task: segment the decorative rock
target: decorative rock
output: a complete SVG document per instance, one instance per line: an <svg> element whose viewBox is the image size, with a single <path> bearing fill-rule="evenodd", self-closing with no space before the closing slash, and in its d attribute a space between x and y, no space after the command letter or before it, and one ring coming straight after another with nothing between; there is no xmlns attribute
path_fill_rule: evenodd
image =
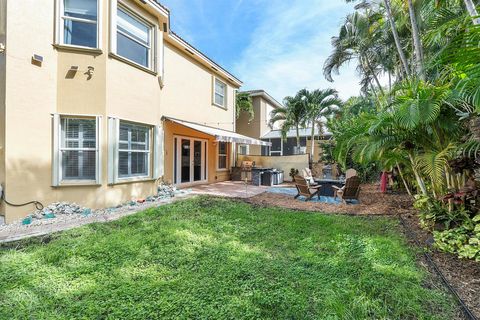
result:
<svg viewBox="0 0 480 320"><path fill-rule="evenodd" d="M22 225L28 225L32 223L32 216L28 216L22 220Z"/></svg>
<svg viewBox="0 0 480 320"><path fill-rule="evenodd" d="M46 212L45 214L44 212L43 218L48 219L52 219L56 217L55 214L54 214L51 212Z"/></svg>

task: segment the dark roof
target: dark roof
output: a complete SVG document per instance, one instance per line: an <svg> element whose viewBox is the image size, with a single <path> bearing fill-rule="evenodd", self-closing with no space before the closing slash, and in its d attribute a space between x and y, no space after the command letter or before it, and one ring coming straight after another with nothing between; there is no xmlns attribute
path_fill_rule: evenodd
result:
<svg viewBox="0 0 480 320"><path fill-rule="evenodd" d="M281 138L282 136L281 130L271 130L262 136L261 139L277 138ZM332 133L328 132L326 128L323 129L323 133L319 131L318 126L315 126L315 136L323 136L325 137L332 136ZM311 135L311 127L309 128L300 128L299 131L299 136L302 137L310 137ZM290 129L287 133L287 138L297 137L296 136L296 129Z"/></svg>

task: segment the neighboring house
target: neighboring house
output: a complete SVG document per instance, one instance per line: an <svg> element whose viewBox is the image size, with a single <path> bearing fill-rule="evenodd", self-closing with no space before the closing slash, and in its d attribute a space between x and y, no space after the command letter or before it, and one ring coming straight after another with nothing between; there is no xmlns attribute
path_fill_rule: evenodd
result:
<svg viewBox="0 0 480 320"><path fill-rule="evenodd" d="M236 131L241 134L258 139L264 135L272 129L269 125L271 111L275 108L281 107L283 106L264 90L251 90L249 91L243 91L243 93L248 93L252 99L253 108L254 110L254 117L252 120L247 112L242 112L236 122ZM261 146L257 145L239 145L238 150L239 154L261 155ZM278 122L273 128L277 128Z"/></svg>
<svg viewBox="0 0 480 320"><path fill-rule="evenodd" d="M91 208L108 207L156 193L157 180L162 178L181 187L199 183L208 183L229 179L229 166L234 163L235 143L263 143L235 133L235 92L243 83L170 30L168 9L151 0L66 0L46 1L30 0L14 1L0 0L0 180L9 202L18 203L37 200L45 204L58 201L76 202ZM34 210L33 206L13 207L0 203L0 213L9 223Z"/></svg>
<svg viewBox="0 0 480 320"><path fill-rule="evenodd" d="M286 135L286 139L282 138L282 132L279 130L272 130L260 137L260 140L271 143L271 146L261 146L261 155L266 156L285 156L297 154L295 150L297 143L297 138L296 129L290 129ZM315 127L315 153L313 156L313 161L315 162L319 161L322 150L321 149L320 143L331 138L332 134L328 132L323 133L319 131L319 127ZM311 127L309 128L300 128L299 131L301 151L302 154L311 152Z"/></svg>
<svg viewBox="0 0 480 320"><path fill-rule="evenodd" d="M276 108L283 106L264 90L242 91L248 93L252 99L254 111L254 118L250 120L248 112L242 112L236 122L236 129L238 133L258 139L271 144L271 146L249 145L238 145L238 154L245 155L279 156L294 155L296 144L296 129L289 130L286 139L282 139L280 127L280 122L275 123L272 129L269 124L271 117L271 111ZM311 147L311 127L309 128L302 128L299 130L300 136L301 153L310 153ZM328 140L332 137L331 133L326 132L325 128L322 130L326 133L320 133L318 127L315 128L316 150L312 161L319 161L321 152L320 145L321 141Z"/></svg>

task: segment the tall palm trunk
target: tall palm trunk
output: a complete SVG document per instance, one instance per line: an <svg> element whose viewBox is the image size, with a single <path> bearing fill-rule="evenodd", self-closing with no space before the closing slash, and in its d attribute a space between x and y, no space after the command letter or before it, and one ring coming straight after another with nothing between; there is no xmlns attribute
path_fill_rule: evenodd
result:
<svg viewBox="0 0 480 320"><path fill-rule="evenodd" d="M418 185L421 191L424 196L428 196L428 192L427 192L425 184L423 180L419 174L416 167L415 161L413 155L409 152L408 154L410 162L411 162L412 170L414 174Z"/></svg>
<svg viewBox="0 0 480 320"><path fill-rule="evenodd" d="M312 122L311 139L311 162L313 163L314 154L315 146L315 118L312 118Z"/></svg>
<svg viewBox="0 0 480 320"><path fill-rule="evenodd" d="M404 178L403 173L400 166L398 162L396 162L396 166L402 181L406 189L407 193L411 196L412 196L412 194L408 185L405 179Z"/></svg>
<svg viewBox="0 0 480 320"><path fill-rule="evenodd" d="M297 151L299 154L300 146L300 136L299 129L299 125L297 122L296 127L296 139Z"/></svg>
<svg viewBox="0 0 480 320"><path fill-rule="evenodd" d="M400 38L397 31L395 22L392 13L390 4L390 0L384 0L387 16L391 26L391 30L393 35L396 47L406 75L407 77L411 74L410 73L409 65L400 42Z"/></svg>
<svg viewBox="0 0 480 320"><path fill-rule="evenodd" d="M420 37L420 34L419 30L416 16L415 11L412 0L407 0L408 4L409 13L412 29L412 35L414 44L414 48L416 60L416 65L417 75L423 80L425 80L424 68L423 63L423 49Z"/></svg>
<svg viewBox="0 0 480 320"><path fill-rule="evenodd" d="M381 94L384 95L384 92L382 87L377 76L374 71L372 66L371 65L370 61L365 56L365 62L376 83L378 87Z"/></svg>
<svg viewBox="0 0 480 320"><path fill-rule="evenodd" d="M478 13L476 9L476 7L473 1L474 0L464 0L465 5L468 12L472 19L474 25L480 24L480 18L478 18Z"/></svg>

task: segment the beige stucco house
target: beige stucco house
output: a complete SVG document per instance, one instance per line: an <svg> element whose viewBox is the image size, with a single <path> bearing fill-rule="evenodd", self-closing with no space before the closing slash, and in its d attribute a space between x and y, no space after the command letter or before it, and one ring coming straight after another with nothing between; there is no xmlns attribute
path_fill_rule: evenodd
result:
<svg viewBox="0 0 480 320"><path fill-rule="evenodd" d="M282 105L264 90L251 90L249 91L242 91L242 93L247 93L251 96L254 112L254 118L250 120L250 115L246 112L241 112L238 119L236 121L236 129L238 133L259 139L273 129L269 125L270 118L270 114L274 108L282 107ZM262 146L258 145L238 145L238 150L239 154L262 155ZM274 129L278 129L278 124L275 124Z"/></svg>
<svg viewBox="0 0 480 320"><path fill-rule="evenodd" d="M236 128L237 132L269 143L271 145L238 145L238 154L254 156L288 156L298 154L296 150L296 129L291 129L286 133L286 137L282 139L282 134L280 128L282 123L278 122L271 126L269 122L271 118L271 111L275 108L283 107L282 105L264 90L251 90L249 91L241 91L249 94L252 100L254 111L254 117L252 120L247 112L242 112L236 122ZM325 127L321 132L317 126L314 130L315 146L313 157L311 154L312 141L311 137L312 131L311 127L299 129L300 145L300 154L308 153L310 161L317 162L321 160L321 144L331 138L331 134Z"/></svg>
<svg viewBox="0 0 480 320"><path fill-rule="evenodd" d="M58 201L74 202L93 208L110 207L126 201L154 194L158 180L163 179L181 187L229 179L229 169L236 149L235 143L262 143L235 133L235 92L243 83L170 30L169 10L152 0L53 0L45 1L31 0L14 1L0 0L0 180L8 202L19 203L36 200L46 204ZM0 212L9 223L33 211L33 206L15 207L7 206L1 201Z"/></svg>

